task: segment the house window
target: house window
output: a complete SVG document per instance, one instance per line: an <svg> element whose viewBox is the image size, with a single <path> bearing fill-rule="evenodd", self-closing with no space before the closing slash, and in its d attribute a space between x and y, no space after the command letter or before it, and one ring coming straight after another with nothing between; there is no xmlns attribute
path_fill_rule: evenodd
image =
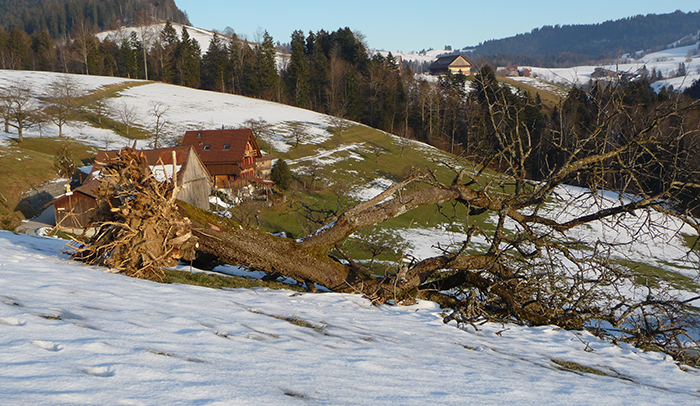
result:
<svg viewBox="0 0 700 406"><path fill-rule="evenodd" d="M226 144L223 146L223 150L229 150L230 148L230 144Z"/></svg>
<svg viewBox="0 0 700 406"><path fill-rule="evenodd" d="M201 137L202 133L200 132L198 132L197 136L198 138Z"/></svg>
<svg viewBox="0 0 700 406"><path fill-rule="evenodd" d="M211 145L204 145L203 150L208 151L206 150L210 150Z"/></svg>

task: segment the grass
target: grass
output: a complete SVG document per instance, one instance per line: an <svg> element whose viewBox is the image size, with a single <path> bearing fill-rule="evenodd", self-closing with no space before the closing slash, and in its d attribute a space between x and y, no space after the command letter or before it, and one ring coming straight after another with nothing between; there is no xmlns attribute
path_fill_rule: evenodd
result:
<svg viewBox="0 0 700 406"><path fill-rule="evenodd" d="M95 155L94 149L72 140L63 138L50 137L48 138L25 138L22 143L16 143L6 148L0 149L0 220L3 220L3 228L14 229L25 216L20 210L18 206L22 197L22 193L46 183L56 178L54 166L54 156L63 144L73 155L77 163L86 162Z"/></svg>
<svg viewBox="0 0 700 406"><path fill-rule="evenodd" d="M636 282L641 285L648 285L652 287L658 287L659 281L665 281L671 284L671 286L677 289L681 289L691 291L695 291L700 290L700 285L694 279L676 272L668 271L658 267L644 263L639 263L627 260L617 260L616 263L629 269L637 275Z"/></svg>
<svg viewBox="0 0 700 406"><path fill-rule="evenodd" d="M695 235L683 234L682 235L685 245L688 249L699 250L700 250L700 243L698 240L700 236Z"/></svg>
<svg viewBox="0 0 700 406"><path fill-rule="evenodd" d="M340 198L342 211L359 203L347 193L364 188L378 178L399 181L405 179L413 167L421 170L430 169L440 181L449 184L456 174L437 161L454 161L458 159L445 152L427 147L414 148L410 146L401 151L401 146L395 137L387 136L384 132L364 126L352 126L340 136L333 136L320 145L311 145L303 144L284 153L275 153L280 158L290 160L316 155L321 150L330 151L347 144L362 144L360 148L334 153L332 157L339 160L330 167L322 167L317 170L316 177L322 179L315 182L316 190L310 191L298 189L295 196L289 193L288 202L297 204L301 201L308 205L318 209L335 210ZM320 225L305 224L302 210L293 206L277 205L261 212L266 224L260 226L267 231L284 231L294 237L303 236ZM382 226L392 230L412 226L428 226L449 221L450 215L466 216L466 209L460 205L454 206L449 204L442 207L428 206L412 210L409 214L393 219ZM297 175L298 179L309 185L312 181L308 175ZM309 161L301 161L291 168L309 167ZM373 153L374 149L384 151L379 157ZM350 154L361 156L361 160L353 159ZM324 180L333 180L331 185L323 184ZM481 225L485 225L481 219L473 218Z"/></svg>
<svg viewBox="0 0 700 406"><path fill-rule="evenodd" d="M551 361L558 365L560 370L572 372L579 372L592 374L602 376L612 376L598 369L582 365L574 362L557 359L551 359Z"/></svg>
<svg viewBox="0 0 700 406"><path fill-rule="evenodd" d="M163 282L169 284L176 283L206 287L216 289L227 288L231 289L236 288L245 288L264 287L272 289L283 289L304 292L305 288L295 285L290 285L279 282L267 281L237 276L226 276L203 273L193 273L185 271L175 270L166 270Z"/></svg>
<svg viewBox="0 0 700 406"><path fill-rule="evenodd" d="M503 82L516 88L521 91L529 93L530 96L534 98L536 94L539 94L542 101L542 104L545 111L551 112L555 106L559 106L562 101L562 97L551 91L537 88L519 81L502 77L498 77L499 81ZM567 94L568 90L566 90Z"/></svg>
<svg viewBox="0 0 700 406"><path fill-rule="evenodd" d="M105 116L100 117L95 113L86 109L81 109L77 114L77 120L90 122L93 127L111 130L126 138L134 140L147 139L150 135L147 130L137 125L132 125L129 130L129 135L126 134L126 126L122 123ZM119 93L130 88L147 84L152 82L141 82L129 81L121 83L105 86L81 98L80 101L81 106L89 106L99 99L107 100L110 99L118 101ZM109 106L104 109L109 111Z"/></svg>

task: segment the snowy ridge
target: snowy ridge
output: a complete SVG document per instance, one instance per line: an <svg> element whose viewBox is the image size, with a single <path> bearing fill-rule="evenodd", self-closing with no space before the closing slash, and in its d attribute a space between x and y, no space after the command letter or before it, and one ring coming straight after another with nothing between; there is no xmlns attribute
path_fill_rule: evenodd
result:
<svg viewBox="0 0 700 406"><path fill-rule="evenodd" d="M681 91L690 86L694 80L700 79L700 55L689 56L693 50L697 50L700 42L693 45L673 48L647 54L637 59L625 59L615 63L592 66L580 66L569 68L550 68L526 67L532 71L533 77L512 77L511 79L525 82L538 87L537 83L545 82L559 84L565 86L577 85L579 86L587 84L591 79L591 75L598 66L611 71L634 75L639 70L645 66L649 73L654 69L662 73L664 79L653 83L652 87L657 91L664 87L673 86L674 90ZM670 77L673 72L677 72L681 63L685 64L686 76Z"/></svg>

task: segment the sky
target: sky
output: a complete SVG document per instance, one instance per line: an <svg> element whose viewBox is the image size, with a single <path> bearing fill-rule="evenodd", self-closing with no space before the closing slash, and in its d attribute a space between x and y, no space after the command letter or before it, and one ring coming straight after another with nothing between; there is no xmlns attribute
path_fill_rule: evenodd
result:
<svg viewBox="0 0 700 406"><path fill-rule="evenodd" d="M671 13L675 11L696 12L700 10L700 3L696 0L669 1L641 0L626 2L603 0L589 0L585 2L572 2L557 0L530 0L526 1L496 0L488 2L458 2L430 3L424 0L346 0L342 2L323 0L260 0L256 1L222 0L176 0L177 7L187 12L191 22L196 27L221 31L230 26L239 36L254 40L266 29L276 42L289 43L292 31L301 30L306 33L323 29L331 31L346 27L364 34L370 49L411 52L430 48L439 49L449 45L456 49L476 45L486 40L503 38L526 32L544 25L591 24L638 15Z"/></svg>

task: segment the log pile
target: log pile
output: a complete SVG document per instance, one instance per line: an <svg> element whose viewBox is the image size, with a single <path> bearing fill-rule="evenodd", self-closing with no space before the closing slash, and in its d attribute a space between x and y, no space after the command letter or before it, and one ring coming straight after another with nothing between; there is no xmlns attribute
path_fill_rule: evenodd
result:
<svg viewBox="0 0 700 406"><path fill-rule="evenodd" d="M97 206L92 225L97 231L87 244L78 249L73 258L85 261L90 264L106 266L129 276L160 280L164 275L164 268L174 266L180 259L193 260L198 239L192 235L189 219L183 217L178 211L175 201L181 186L177 186L174 155L173 162L172 178L165 181L157 180L142 153L126 147L119 152L117 158L101 164L100 186L97 192Z"/></svg>

